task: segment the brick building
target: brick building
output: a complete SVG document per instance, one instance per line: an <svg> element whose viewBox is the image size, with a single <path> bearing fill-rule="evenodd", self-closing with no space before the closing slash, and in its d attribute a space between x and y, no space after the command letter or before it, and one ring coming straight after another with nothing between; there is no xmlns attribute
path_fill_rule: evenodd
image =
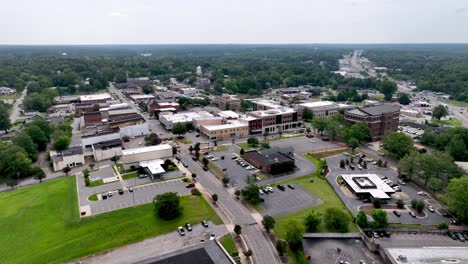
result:
<svg viewBox="0 0 468 264"><path fill-rule="evenodd" d="M275 133L280 130L284 131L293 130L301 127L302 123L302 112L298 112L294 109L285 107L280 108L261 111L256 111L249 113L249 115L261 120L262 124L262 133Z"/></svg>
<svg viewBox="0 0 468 264"><path fill-rule="evenodd" d="M223 95L215 97L214 103L221 109L224 110L228 110L239 111L241 107L241 99L240 99L235 95L223 94Z"/></svg>
<svg viewBox="0 0 468 264"><path fill-rule="evenodd" d="M245 160L264 172L272 174L276 174L289 172L294 170L295 165L294 154L294 150L292 147L286 148L280 148L277 147L269 149L263 149L256 151L249 151L245 153L243 157Z"/></svg>
<svg viewBox="0 0 468 264"><path fill-rule="evenodd" d="M399 123L399 119L400 109L391 105L382 105L363 108L359 109L355 109L345 112L345 118L346 122L353 124L354 123L366 123L369 127L372 141L376 141L381 139L383 135L393 132L397 131Z"/></svg>

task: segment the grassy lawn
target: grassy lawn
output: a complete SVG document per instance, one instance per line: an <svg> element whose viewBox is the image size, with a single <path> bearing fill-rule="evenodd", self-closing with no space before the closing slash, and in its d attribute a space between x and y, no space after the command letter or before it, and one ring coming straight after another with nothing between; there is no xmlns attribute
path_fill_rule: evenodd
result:
<svg viewBox="0 0 468 264"><path fill-rule="evenodd" d="M228 150L228 146L225 146L224 145L215 147L217 149L213 149L212 152L217 152L226 151Z"/></svg>
<svg viewBox="0 0 468 264"><path fill-rule="evenodd" d="M460 107L468 107L468 103L467 102L463 102L454 100L447 99L449 100L445 100L446 103L452 105Z"/></svg>
<svg viewBox="0 0 468 264"><path fill-rule="evenodd" d="M209 169L213 171L218 177L223 177L224 175L224 173L221 168L214 163L215 162L209 161L208 165Z"/></svg>
<svg viewBox="0 0 468 264"><path fill-rule="evenodd" d="M183 141L183 144L189 145L192 144L192 141L188 140L184 140L186 141Z"/></svg>
<svg viewBox="0 0 468 264"><path fill-rule="evenodd" d="M98 199L97 194L94 194L90 196L89 195L88 200L93 201L98 201Z"/></svg>
<svg viewBox="0 0 468 264"><path fill-rule="evenodd" d="M202 197L189 196L181 197L181 204L184 208L183 215L175 220L167 221L155 217L152 203L79 219L75 177L64 177L59 179L50 181L30 187L10 192L0 193L0 228L2 235L0 236L2 263L64 263L88 255L104 251L116 247L166 233L175 231L177 227L187 222L197 224L203 219L212 221L216 224L220 224L221 220Z"/></svg>
<svg viewBox="0 0 468 264"><path fill-rule="evenodd" d="M439 125L444 125L457 127L461 127L463 125L461 121L456 118L453 118L453 117L448 120L433 120L430 122Z"/></svg>
<svg viewBox="0 0 468 264"><path fill-rule="evenodd" d="M237 252L237 250L234 239L232 237L230 234L227 234L221 238L220 241L223 246L230 255L231 255L236 252Z"/></svg>
<svg viewBox="0 0 468 264"><path fill-rule="evenodd" d="M18 95L16 94L12 94L14 95L0 95L0 100L16 99L18 98Z"/></svg>
<svg viewBox="0 0 468 264"><path fill-rule="evenodd" d="M253 150L258 148L254 148L250 146L250 145L245 142L241 143L237 143L236 145L240 148L244 149L244 151L248 151Z"/></svg>
<svg viewBox="0 0 468 264"><path fill-rule="evenodd" d="M133 178L138 177L138 172L134 172L130 173L127 174L123 175L122 174L122 179L125 180L127 180Z"/></svg>
<svg viewBox="0 0 468 264"><path fill-rule="evenodd" d="M322 204L303 209L298 211L285 214L275 217L276 221L275 233L281 238L284 238L286 233L288 222L291 220L295 220L302 224L304 218L309 212L313 211L324 214L327 209L335 207L347 212L348 211L332 188L325 179L318 177L318 172L314 175L308 175L298 178L287 180L279 183L286 185L292 183L299 185L323 201ZM334 230L329 230L322 221L318 228L319 232L331 232ZM356 226L352 223L350 214L349 231L352 232L357 232ZM319 163L308 155L304 155L316 164ZM309 182L310 178L313 178L314 182L313 183Z"/></svg>

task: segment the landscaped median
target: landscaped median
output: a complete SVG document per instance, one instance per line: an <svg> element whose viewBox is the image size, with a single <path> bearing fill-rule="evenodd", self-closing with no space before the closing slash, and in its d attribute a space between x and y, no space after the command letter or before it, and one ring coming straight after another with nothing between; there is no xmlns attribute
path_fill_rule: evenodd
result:
<svg viewBox="0 0 468 264"><path fill-rule="evenodd" d="M84 218L79 217L75 176L69 176L10 192L0 193L0 231L2 229L0 254L2 263L62 263L154 236L176 231L177 227L189 222L195 224L199 223L203 220L211 221L216 224L223 223L203 197L195 196L184 196L180 198L181 205L184 209L182 216L170 221L166 221L155 216L154 205L151 203L110 212Z"/></svg>

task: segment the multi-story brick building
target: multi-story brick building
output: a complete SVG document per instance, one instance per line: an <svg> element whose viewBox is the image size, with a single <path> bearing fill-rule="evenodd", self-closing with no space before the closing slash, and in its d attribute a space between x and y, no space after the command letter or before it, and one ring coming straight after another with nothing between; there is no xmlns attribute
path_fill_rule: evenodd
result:
<svg viewBox="0 0 468 264"><path fill-rule="evenodd" d="M296 129L302 126L302 113L290 108L284 107L276 109L272 109L261 111L255 111L248 114L262 121L262 133L274 133L280 130L284 131Z"/></svg>
<svg viewBox="0 0 468 264"><path fill-rule="evenodd" d="M214 103L221 109L224 110L231 110L236 111L240 110L241 106L241 99L240 99L235 95L223 94L223 95L215 97Z"/></svg>
<svg viewBox="0 0 468 264"><path fill-rule="evenodd" d="M345 118L346 122L351 123L366 123L369 127L372 141L376 141L379 140L386 134L397 131L399 123L399 119L400 109L391 105L380 105L359 109L355 109L345 112Z"/></svg>

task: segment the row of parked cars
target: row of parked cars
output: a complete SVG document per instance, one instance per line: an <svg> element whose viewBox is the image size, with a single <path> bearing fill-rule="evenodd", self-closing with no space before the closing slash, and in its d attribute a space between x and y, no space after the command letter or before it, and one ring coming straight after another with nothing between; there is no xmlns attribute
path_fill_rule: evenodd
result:
<svg viewBox="0 0 468 264"><path fill-rule="evenodd" d="M183 228L185 227L180 226L177 229L177 230L180 235L180 236L184 236L186 233L185 229ZM186 230L189 232L191 232L193 230L191 225L190 223L186 223L185 226ZM201 221L202 226L206 228L208 227L208 222L206 220L202 220L204 221Z"/></svg>
<svg viewBox="0 0 468 264"><path fill-rule="evenodd" d="M460 240L462 242L466 242L464 241L468 240L468 231L457 232L449 231L448 230L447 235L450 237L454 240Z"/></svg>
<svg viewBox="0 0 468 264"><path fill-rule="evenodd" d="M105 200L108 198L113 197L113 195L115 191L109 191L109 192L101 194L102 199ZM117 189L117 193L120 195L123 195L124 194L124 190L123 189L119 189L118 191ZM133 189L131 188L128 189L129 192L133 192Z"/></svg>
<svg viewBox="0 0 468 264"><path fill-rule="evenodd" d="M271 193L275 192L274 191L273 187L269 186L267 186L265 187L260 189L259 191L260 195ZM278 184L277 187L279 190L284 191L286 190L285 186L281 184ZM288 184L287 187L293 190L295 189L295 185L293 184Z"/></svg>
<svg viewBox="0 0 468 264"><path fill-rule="evenodd" d="M248 170L252 170L256 168L254 167L248 163L243 159L234 155L233 154L232 159L233 159L242 167Z"/></svg>

